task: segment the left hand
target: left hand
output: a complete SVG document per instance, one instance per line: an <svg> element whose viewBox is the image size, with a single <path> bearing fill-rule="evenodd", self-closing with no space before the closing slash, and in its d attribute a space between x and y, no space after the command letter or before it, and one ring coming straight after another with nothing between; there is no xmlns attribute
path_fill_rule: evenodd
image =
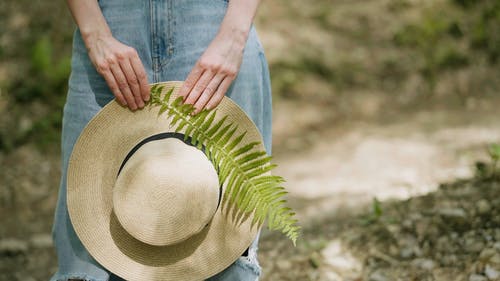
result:
<svg viewBox="0 0 500 281"><path fill-rule="evenodd" d="M205 109L212 109L220 103L232 82L236 77L241 65L244 47L246 42L246 36L241 37L229 32L220 31L199 59L185 81L179 93L184 99L184 103L193 104L195 108L194 115Z"/></svg>

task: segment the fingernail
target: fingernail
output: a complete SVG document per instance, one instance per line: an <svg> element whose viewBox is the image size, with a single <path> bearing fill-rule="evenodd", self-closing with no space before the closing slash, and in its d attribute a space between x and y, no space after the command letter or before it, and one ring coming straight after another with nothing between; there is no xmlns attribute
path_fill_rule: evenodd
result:
<svg viewBox="0 0 500 281"><path fill-rule="evenodd" d="M147 102L147 100L148 102L150 98L149 94L148 96L146 96L144 100Z"/></svg>

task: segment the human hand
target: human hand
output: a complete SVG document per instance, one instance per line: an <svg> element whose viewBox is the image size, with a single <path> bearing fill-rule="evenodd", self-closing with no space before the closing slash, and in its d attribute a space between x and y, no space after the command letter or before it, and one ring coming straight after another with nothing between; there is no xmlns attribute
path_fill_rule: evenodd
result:
<svg viewBox="0 0 500 281"><path fill-rule="evenodd" d="M183 98L185 103L194 105L195 109L194 114L198 113L205 108L211 109L217 106L223 98L232 82L236 77L241 65L246 38L246 36L241 36L230 31L221 30L203 53L186 79L179 93Z"/></svg>
<svg viewBox="0 0 500 281"><path fill-rule="evenodd" d="M132 110L139 108L143 108L145 104L149 99L150 89L144 67L135 49L120 42L110 35L91 38L86 40L89 56L98 73L102 75L110 89L120 104L127 106Z"/></svg>

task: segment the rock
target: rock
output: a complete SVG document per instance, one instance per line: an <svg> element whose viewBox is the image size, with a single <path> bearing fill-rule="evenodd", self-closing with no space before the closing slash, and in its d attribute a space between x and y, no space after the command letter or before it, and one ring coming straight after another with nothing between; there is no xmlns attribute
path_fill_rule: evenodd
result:
<svg viewBox="0 0 500 281"><path fill-rule="evenodd" d="M456 281L461 280L466 280L466 278L458 278L459 274L459 272L456 268L452 268L450 267L448 268L435 268L432 272L432 277L433 275L435 281L448 281L452 280Z"/></svg>
<svg viewBox="0 0 500 281"><path fill-rule="evenodd" d="M487 200L483 199L481 200L480 200L476 203L476 207L478 214L483 215L489 214L491 210L491 206L490 204Z"/></svg>
<svg viewBox="0 0 500 281"><path fill-rule="evenodd" d="M470 265L468 267L468 272L472 273L474 272L479 273L484 271L484 262L479 261L475 261Z"/></svg>
<svg viewBox="0 0 500 281"><path fill-rule="evenodd" d="M496 254L496 250L492 248L485 248L487 249L483 249L479 255L479 259L482 261L487 261Z"/></svg>
<svg viewBox="0 0 500 281"><path fill-rule="evenodd" d="M475 274L471 274L469 277L469 281L488 281L487 277L483 276L484 275Z"/></svg>
<svg viewBox="0 0 500 281"><path fill-rule="evenodd" d="M357 259L346 249L342 246L342 242L339 240L333 240L322 250L321 254L323 257L324 264L329 268L331 268L336 272L340 274L345 277L358 276L362 273L362 263Z"/></svg>
<svg viewBox="0 0 500 281"><path fill-rule="evenodd" d="M9 238L11 239L6 239L0 240L0 254L8 254L6 255L13 254L18 254L26 252L28 249L28 243L25 241L19 239Z"/></svg>
<svg viewBox="0 0 500 281"><path fill-rule="evenodd" d="M495 235L493 236L495 236L495 240L499 242L500 242L500 229L496 229L495 231Z"/></svg>
<svg viewBox="0 0 500 281"><path fill-rule="evenodd" d="M361 266L360 262L351 256L349 255L340 255L342 256L332 257L328 258L326 262L332 267L338 271L360 271L361 267Z"/></svg>
<svg viewBox="0 0 500 281"><path fill-rule="evenodd" d="M500 271L498 271L489 265L486 265L484 272L488 279L491 280L496 280L500 278Z"/></svg>
<svg viewBox="0 0 500 281"><path fill-rule="evenodd" d="M29 131L33 126L33 121L27 117L26 116L22 116L19 121L18 124L18 129L20 133L25 133Z"/></svg>
<svg viewBox="0 0 500 281"><path fill-rule="evenodd" d="M438 240L435 243L435 249L438 251L444 251L449 248L450 244L450 239L446 236L442 236L436 239Z"/></svg>
<svg viewBox="0 0 500 281"><path fill-rule="evenodd" d="M465 241L465 243L464 247L467 252L477 253L484 249L484 243L474 238L467 238Z"/></svg>
<svg viewBox="0 0 500 281"><path fill-rule="evenodd" d="M443 255L443 257L438 261L440 261L442 265L449 266L453 266L458 260L457 256L453 254L445 254L447 255Z"/></svg>
<svg viewBox="0 0 500 281"><path fill-rule="evenodd" d="M379 270L375 271L376 272L371 273L368 280L371 281L389 281L389 278Z"/></svg>
<svg viewBox="0 0 500 281"><path fill-rule="evenodd" d="M412 261L412 265L415 267L420 268L424 270L430 271L435 268L436 264L432 259L419 258Z"/></svg>
<svg viewBox="0 0 500 281"><path fill-rule="evenodd" d="M278 255L278 251L277 249L273 249L268 252L268 256L273 259L277 257Z"/></svg>
<svg viewBox="0 0 500 281"><path fill-rule="evenodd" d="M390 245L389 250L389 254L392 256L397 256L399 251L398 247L397 247L394 245Z"/></svg>
<svg viewBox="0 0 500 281"><path fill-rule="evenodd" d="M413 228L414 223L413 222L412 220L407 219L405 220L401 223L402 227L408 230L412 230Z"/></svg>
<svg viewBox="0 0 500 281"><path fill-rule="evenodd" d="M412 257L414 253L413 248L411 247L403 247L400 251L400 257L404 259L408 259Z"/></svg>
<svg viewBox="0 0 500 281"><path fill-rule="evenodd" d="M443 223L447 225L451 225L458 229L463 230L465 230L465 228L469 223L468 219L467 218L467 214L464 209L460 208L444 208L438 211L443 220Z"/></svg>
<svg viewBox="0 0 500 281"><path fill-rule="evenodd" d="M276 263L277 266L279 270L285 271L290 270L292 268L292 264L289 260L285 259L279 259Z"/></svg>
<svg viewBox="0 0 500 281"><path fill-rule="evenodd" d="M415 231L418 237L420 238L424 237L424 236L428 231L429 226L427 222L421 221L417 221L415 225Z"/></svg>
<svg viewBox="0 0 500 281"><path fill-rule="evenodd" d="M470 253L479 253L483 248L484 250L485 244L483 242L479 241L475 241L475 242L469 245L465 248L466 251Z"/></svg>
<svg viewBox="0 0 500 281"><path fill-rule="evenodd" d="M31 237L30 242L31 246L35 248L48 248L52 247L53 243L52 244L52 239L51 235L47 234L36 234Z"/></svg>
<svg viewBox="0 0 500 281"><path fill-rule="evenodd" d="M444 208L440 210L439 209L439 214L445 218L458 219L465 219L467 216L466 212L461 208Z"/></svg>
<svg viewBox="0 0 500 281"><path fill-rule="evenodd" d="M320 275L321 279L319 280L339 281L343 281L344 279L338 274L334 272L330 271L329 272L325 272L321 274ZM315 279L311 279L309 280L313 280Z"/></svg>
<svg viewBox="0 0 500 281"><path fill-rule="evenodd" d="M489 258L488 262L493 264L498 265L500 266L500 254L498 253L495 254Z"/></svg>

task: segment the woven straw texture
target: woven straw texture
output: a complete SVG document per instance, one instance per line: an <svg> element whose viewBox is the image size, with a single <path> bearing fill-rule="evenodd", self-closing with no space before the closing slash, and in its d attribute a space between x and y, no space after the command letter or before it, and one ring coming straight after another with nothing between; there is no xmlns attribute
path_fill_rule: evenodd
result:
<svg viewBox="0 0 500 281"><path fill-rule="evenodd" d="M112 101L101 110L89 123L83 131L76 143L71 156L67 176L67 200L70 217L76 233L90 254L101 264L115 274L127 280L203 280L221 271L235 261L254 240L259 227L251 224L252 217L236 218L232 209L223 203L216 211L209 223L199 232L189 237L176 238L171 241L166 238L176 235L159 235L139 229L134 230L133 223L125 222L128 229L135 231L134 235L128 232L119 221L113 207L113 196L124 196L122 192L113 192L115 187L120 166L131 149L143 140L153 135L174 131L166 115L158 116L158 108L147 108L133 112L120 106L116 101ZM255 141L261 142L257 149L264 150L260 133L254 124L238 105L226 97L217 108L216 122L227 114L227 120L238 125L238 134L247 131L246 135L239 147ZM146 211L138 204L130 204L127 208L117 206L117 210L127 210L121 219L134 218L133 213ZM174 87L173 97L175 98L182 82L175 81L159 83L167 90ZM157 171L149 174L151 181L166 182ZM173 227L177 221L180 229L192 221L169 220ZM213 202L213 194L209 192L207 200L210 209ZM140 240L134 238L141 233L146 233L144 238ZM142 242L143 241L157 242L158 246ZM155 159L156 164L169 160ZM117 184L121 188L127 185L126 182ZM197 231L187 229L184 233L193 233ZM198 218L195 224L199 224L203 219ZM182 143L179 147L190 147ZM173 245L174 240L182 241ZM185 207L191 207L186 201ZM201 202L198 197L194 202ZM206 177L210 177L208 169ZM182 205L177 202L177 207Z"/></svg>

